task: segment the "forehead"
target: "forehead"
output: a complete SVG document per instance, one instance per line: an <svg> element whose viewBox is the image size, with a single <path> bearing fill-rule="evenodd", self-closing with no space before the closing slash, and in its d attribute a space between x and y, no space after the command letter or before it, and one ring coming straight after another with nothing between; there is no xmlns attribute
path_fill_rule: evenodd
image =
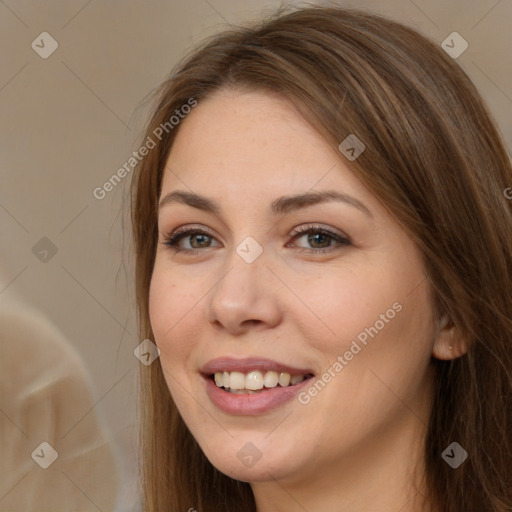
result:
<svg viewBox="0 0 512 512"><path fill-rule="evenodd" d="M203 101L182 121L167 160L162 189L162 195L176 188L211 196L244 198L248 200L271 197L292 193L302 193L317 188L343 189L346 193L368 193L343 161L336 147L332 147L316 130L305 121L290 101L276 93L253 91L221 90Z"/></svg>

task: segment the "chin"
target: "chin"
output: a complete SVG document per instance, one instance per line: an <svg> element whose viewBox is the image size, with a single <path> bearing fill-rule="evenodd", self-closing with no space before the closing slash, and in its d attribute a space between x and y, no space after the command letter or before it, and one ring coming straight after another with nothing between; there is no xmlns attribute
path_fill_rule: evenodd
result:
<svg viewBox="0 0 512 512"><path fill-rule="evenodd" d="M228 444L224 443L222 447L215 450L210 448L203 451L208 459L216 469L234 479L246 482L258 482L271 481L288 477L297 470L297 445L290 446L289 454L282 450L276 452L276 446L284 447L278 443L271 443L263 437L259 441L255 435L250 436L242 436ZM290 461L295 461L292 466Z"/></svg>
<svg viewBox="0 0 512 512"><path fill-rule="evenodd" d="M269 462L265 462L261 458L253 467L244 467L243 465L232 460L226 460L222 459L211 463L221 472L234 479L249 483L271 481L279 480L289 475L290 469Z"/></svg>

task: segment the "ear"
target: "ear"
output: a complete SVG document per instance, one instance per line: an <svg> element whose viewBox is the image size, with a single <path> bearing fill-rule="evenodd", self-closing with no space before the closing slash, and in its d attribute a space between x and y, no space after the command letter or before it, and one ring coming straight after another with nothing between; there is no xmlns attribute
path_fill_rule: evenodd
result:
<svg viewBox="0 0 512 512"><path fill-rule="evenodd" d="M454 325L449 316L445 314L438 323L437 334L434 344L432 353L433 357L443 360L453 360L467 353L467 344L463 338L458 328Z"/></svg>

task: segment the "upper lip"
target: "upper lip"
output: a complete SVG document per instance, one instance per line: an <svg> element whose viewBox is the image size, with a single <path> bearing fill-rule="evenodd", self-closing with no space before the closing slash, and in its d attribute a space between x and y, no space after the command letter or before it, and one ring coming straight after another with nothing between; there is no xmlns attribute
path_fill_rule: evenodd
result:
<svg viewBox="0 0 512 512"><path fill-rule="evenodd" d="M202 367L201 372L206 375L211 375L218 372L230 372L237 371L243 373L247 373L254 370L266 370L280 372L285 372L291 375L303 375L314 374L309 368L299 368L290 366L271 359L254 357L244 358L220 357L211 360Z"/></svg>

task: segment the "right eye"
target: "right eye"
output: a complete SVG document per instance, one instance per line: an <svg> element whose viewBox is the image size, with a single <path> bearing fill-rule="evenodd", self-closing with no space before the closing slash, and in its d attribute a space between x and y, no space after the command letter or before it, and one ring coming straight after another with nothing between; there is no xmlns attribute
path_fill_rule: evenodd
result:
<svg viewBox="0 0 512 512"><path fill-rule="evenodd" d="M176 252L183 252L194 253L199 250L213 247L209 243L215 239L208 232L195 228L184 228L179 228L170 234L165 236L163 244L172 248ZM190 239L185 245L189 246L184 248L180 241Z"/></svg>

